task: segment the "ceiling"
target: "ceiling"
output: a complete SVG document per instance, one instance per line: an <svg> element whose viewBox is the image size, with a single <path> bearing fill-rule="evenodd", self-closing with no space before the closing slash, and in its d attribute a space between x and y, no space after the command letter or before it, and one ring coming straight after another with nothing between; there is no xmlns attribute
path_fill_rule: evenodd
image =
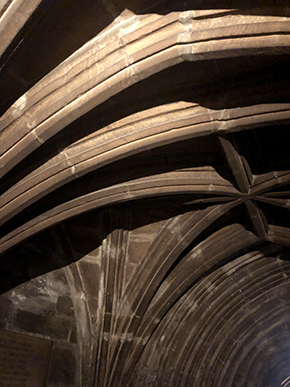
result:
<svg viewBox="0 0 290 387"><path fill-rule="evenodd" d="M290 220L290 165L288 136L290 115L289 53L290 49L290 7L283 0L266 7L263 2L211 1L127 1L13 0L0 3L0 96L0 164L0 248L3 277L1 292L6 291L38 274L54 269L47 256L45 266L38 262L46 243L59 243L65 255L65 264L72 264L71 287L83 286L85 310L75 310L82 347L82 386L280 386L289 375L290 333L289 311L290 305ZM15 274L13 268L19 255L27 259L30 249L39 253L29 264L38 266L37 271Z"/></svg>

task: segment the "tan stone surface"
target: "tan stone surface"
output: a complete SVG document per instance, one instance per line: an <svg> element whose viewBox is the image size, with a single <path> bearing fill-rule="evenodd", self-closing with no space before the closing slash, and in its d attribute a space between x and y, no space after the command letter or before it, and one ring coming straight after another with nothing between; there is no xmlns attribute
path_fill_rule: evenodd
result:
<svg viewBox="0 0 290 387"><path fill-rule="evenodd" d="M281 0L269 5L255 1L199 0L189 1L93 0L68 2L61 0L49 9L45 0L14 37L0 63L1 116L0 121L0 255L1 289L10 291L0 299L0 326L50 338L54 341L47 387L145 387L234 387L279 386L289 375L290 226L289 222L290 174L289 144L290 100L289 56L290 44L289 3ZM52 286L59 281L54 275L55 262L66 279L66 288ZM28 280L24 288L14 290L14 286Z"/></svg>

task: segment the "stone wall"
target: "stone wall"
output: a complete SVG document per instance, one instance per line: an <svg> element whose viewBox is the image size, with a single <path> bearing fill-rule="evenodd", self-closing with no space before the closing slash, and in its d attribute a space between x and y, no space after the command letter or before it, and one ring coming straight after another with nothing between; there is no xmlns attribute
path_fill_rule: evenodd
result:
<svg viewBox="0 0 290 387"><path fill-rule="evenodd" d="M76 323L72 300L69 286L66 278L65 269L58 269L54 271L31 280L7 292L0 296L0 329L4 331L17 332L36 337L47 339L52 341L52 345L50 361L47 378L46 387L77 386L79 377L78 372L78 344Z"/></svg>

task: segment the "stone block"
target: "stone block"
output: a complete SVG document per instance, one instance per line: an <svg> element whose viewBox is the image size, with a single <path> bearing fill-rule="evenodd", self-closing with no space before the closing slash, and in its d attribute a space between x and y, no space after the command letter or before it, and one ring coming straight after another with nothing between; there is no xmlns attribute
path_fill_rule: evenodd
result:
<svg viewBox="0 0 290 387"><path fill-rule="evenodd" d="M130 240L129 246L128 249L128 262L136 264L139 264L146 253L147 250L151 242L147 241L146 242L135 240Z"/></svg>
<svg viewBox="0 0 290 387"><path fill-rule="evenodd" d="M67 295L62 295L64 296L59 296L57 303L56 309L58 313L63 314L69 316L74 316L74 311L72 302L71 297Z"/></svg>
<svg viewBox="0 0 290 387"><path fill-rule="evenodd" d="M73 323L70 319L63 316L56 315L55 313L51 312L44 313L40 314L26 310L19 309L15 312L12 324L13 328L17 330L28 332L50 338L50 339L55 340L68 340Z"/></svg>
<svg viewBox="0 0 290 387"><path fill-rule="evenodd" d="M98 296L100 279L100 269L99 264L88 260L83 259L78 262L79 271L82 279L82 280L84 287L84 291L92 296Z"/></svg>
<svg viewBox="0 0 290 387"><path fill-rule="evenodd" d="M0 324L7 321L8 318L10 313L13 306L13 304L12 302L7 296L3 295L1 296L0 297Z"/></svg>

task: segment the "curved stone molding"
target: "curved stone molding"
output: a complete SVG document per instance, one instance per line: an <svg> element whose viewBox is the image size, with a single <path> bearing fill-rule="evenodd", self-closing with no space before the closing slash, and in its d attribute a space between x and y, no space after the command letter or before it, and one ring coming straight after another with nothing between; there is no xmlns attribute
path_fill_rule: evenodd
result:
<svg viewBox="0 0 290 387"><path fill-rule="evenodd" d="M35 10L42 1L43 0L7 0L2 13L0 8L0 56L2 56L5 51L9 46L20 30L24 25Z"/></svg>
<svg viewBox="0 0 290 387"><path fill-rule="evenodd" d="M2 154L0 158L2 176L31 152L76 119L118 92L151 75L183 61L196 61L220 58L230 58L242 55L278 55L289 52L289 24L287 19L278 17L232 16L206 20L201 22L193 20L191 12L186 13L173 13L165 17L152 21L152 17L141 19L135 15L125 22L131 25L127 29L121 25L117 35L114 23L109 38L107 32L93 40L73 55L16 102L3 116L0 123Z"/></svg>
<svg viewBox="0 0 290 387"><path fill-rule="evenodd" d="M53 43L47 32L57 18L70 55L60 52L41 65L40 74L48 74L35 84L37 75L25 85L33 85L0 117L0 271L8 272L21 283L34 276L33 262L43 256L44 270L53 270L49 254L42 254L42 241L57 240L69 285L76 323L65 339L78 351L77 378L78 387L161 387L231 387L283 385L289 376L289 330L290 165L288 137L290 117L290 94L289 65L290 42L289 5L281 0L270 6L247 1L167 1L75 1L70 13L72 20L81 20L74 33L69 33L72 23L63 27L61 17L54 10L65 10L66 2L60 0L61 8L48 9L49 2L12 0L0 18L0 53L7 73L21 67L25 43L33 45L31 52L38 53L38 43L28 37L35 31ZM21 94L21 85L11 83L4 106ZM98 11L97 26L85 27L91 4ZM77 42L72 39L83 27L85 32ZM23 37L22 50L12 48ZM58 375L56 385L66 385ZM47 9L47 21L41 18ZM96 36L77 50L91 36Z"/></svg>
<svg viewBox="0 0 290 387"><path fill-rule="evenodd" d="M1 196L0 225L23 209L53 190L68 182L107 164L139 152L186 139L204 136L214 133L225 133L232 132L246 128L268 125L279 122L288 122L290 116L288 104L259 105L243 108L230 109L226 111L214 111L197 106L183 103L176 106L180 108L175 110L175 105L162 108L159 115L157 108L144 114L146 118L142 119L143 114L139 113L135 116L127 118L121 122L105 128L74 145L64 150L34 171Z"/></svg>

